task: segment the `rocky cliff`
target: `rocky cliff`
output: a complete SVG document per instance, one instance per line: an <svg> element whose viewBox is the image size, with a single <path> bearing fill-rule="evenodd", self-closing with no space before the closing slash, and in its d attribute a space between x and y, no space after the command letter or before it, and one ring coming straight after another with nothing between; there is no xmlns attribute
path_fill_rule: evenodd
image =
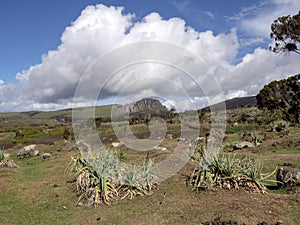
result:
<svg viewBox="0 0 300 225"><path fill-rule="evenodd" d="M133 114L137 113L150 112L166 112L168 111L166 107L161 104L159 100L148 98L144 99L143 99L131 104L127 104L123 106L123 111L129 113L133 113Z"/></svg>

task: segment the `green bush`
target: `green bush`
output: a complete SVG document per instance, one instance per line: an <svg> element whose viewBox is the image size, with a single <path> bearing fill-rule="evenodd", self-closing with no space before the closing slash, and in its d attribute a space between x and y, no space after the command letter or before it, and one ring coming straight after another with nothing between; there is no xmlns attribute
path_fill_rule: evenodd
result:
<svg viewBox="0 0 300 225"><path fill-rule="evenodd" d="M287 121L283 120L279 120L271 122L269 126L270 126L273 131L279 131L279 132L283 130L287 130L290 125L291 124Z"/></svg>
<svg viewBox="0 0 300 225"><path fill-rule="evenodd" d="M257 146L262 142L262 140L261 136L260 136L256 134L251 134L252 141L256 147Z"/></svg>

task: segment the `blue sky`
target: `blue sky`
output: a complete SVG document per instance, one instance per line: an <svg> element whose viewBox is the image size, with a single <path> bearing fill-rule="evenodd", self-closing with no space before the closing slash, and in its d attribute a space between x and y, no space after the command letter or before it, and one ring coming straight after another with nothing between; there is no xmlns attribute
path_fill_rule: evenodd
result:
<svg viewBox="0 0 300 225"><path fill-rule="evenodd" d="M141 39L142 29L157 29L164 22L172 28L180 26L182 20L185 24L181 34L187 36L189 26L199 35L204 37L202 42L198 40L197 47L206 46L212 52L208 57L215 57L216 62L211 64L227 98L232 97L255 94L263 85L272 80L285 77L299 70L297 59L294 55L286 56L271 56L267 50L269 43L270 23L279 16L296 13L300 8L299 0L251 0L247 1L235 0L216 0L212 1L192 0L156 0L146 1L132 0L128 1L120 0L56 0L48 1L28 0L24 1L10 0L2 0L0 4L0 99L1 111L62 108L70 99L73 89L67 81L71 79L79 79L78 71L84 70L85 63L73 73L63 76L56 71L52 71L46 66L51 64L53 68L65 68L72 63L77 64L72 59L60 60L63 48L67 52L63 59L70 57L76 51L77 56L82 59L88 55L98 56L117 46L120 41L128 42ZM84 16L80 16L83 11L94 15L87 18L92 21L96 16L106 15L125 24L124 20L131 24L135 29L106 46L100 47L98 52L84 52L79 49L82 43L76 42L76 38L91 38L91 44L97 34L90 30L85 31L86 37L75 23L86 20ZM249 84L245 81L254 75L249 72L249 68L253 68L261 65L260 71L264 79L258 78ZM107 37L118 37L117 31L112 27L106 33L97 37L99 41L105 42ZM192 48L194 41L182 42L174 38L174 43L178 44L187 49ZM165 41L168 34L176 35L175 31L163 36L163 29L157 36L158 40ZM116 14L117 8L109 8L109 6L123 6L121 17ZM62 78L60 89L56 91L54 81ZM36 95L29 93L32 87L39 87ZM48 98L38 98L39 92L47 94ZM195 102L204 96L192 95ZM50 56L49 51L55 52L54 57ZM154 16L153 12L159 13L160 17ZM70 33L72 29L75 36L71 37ZM102 3L105 7L95 7ZM265 64L270 64L269 68L264 68ZM93 48L92 44L83 46ZM229 54L220 54L224 50ZM221 77L225 72L228 77ZM86 9L89 5L95 8ZM169 20L175 17L180 20ZM61 91L69 89L69 93ZM172 103L176 104L176 100L172 99ZM218 60L221 65L216 65ZM112 89L107 91L112 94ZM182 106L187 106L181 101ZM142 21L146 21L142 27ZM67 82L62 86L63 81ZM284 62L282 66L279 62ZM127 21L126 16L130 17ZM174 37L170 36L170 40Z"/></svg>
<svg viewBox="0 0 300 225"><path fill-rule="evenodd" d="M193 27L199 31L211 30L216 33L229 32L231 28L237 25L236 21L226 21L226 16L233 16L239 13L242 8L252 6L256 1L245 1L235 0L225 1L221 0L211 1L203 1L199 0L189 1L169 1L153 0L149 1L129 0L131 1L117 0L100 1L94 0L54 0L50 1L28 0L24 1L10 0L2 0L0 4L0 29L2 34L0 37L0 78L6 82L16 82L15 77L17 73L27 69L31 66L41 62L41 56L51 50L56 49L60 42L60 37L66 26L68 26L79 16L81 12L87 5L103 3L107 5L124 6L126 12L135 13L138 19L152 12L157 12L164 18L179 17L184 19L188 25ZM241 32L240 36L253 36L250 34Z"/></svg>

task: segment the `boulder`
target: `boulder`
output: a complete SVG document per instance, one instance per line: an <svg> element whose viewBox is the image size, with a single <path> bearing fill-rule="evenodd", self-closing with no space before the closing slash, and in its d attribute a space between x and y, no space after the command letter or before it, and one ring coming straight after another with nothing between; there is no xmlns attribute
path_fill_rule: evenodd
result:
<svg viewBox="0 0 300 225"><path fill-rule="evenodd" d="M282 167L277 170L277 175L276 177L278 188L291 187L296 186L300 186L300 168Z"/></svg>
<svg viewBox="0 0 300 225"><path fill-rule="evenodd" d="M23 149L17 153L17 158L20 158L18 159L26 157L35 156L39 155L39 149L38 151L37 145L33 144L31 145L30 145L23 147Z"/></svg>
<svg viewBox="0 0 300 225"><path fill-rule="evenodd" d="M43 159L46 159L51 157L52 156L51 153L43 153L42 156Z"/></svg>
<svg viewBox="0 0 300 225"><path fill-rule="evenodd" d="M249 147L254 147L254 144L250 142L246 141L244 141L234 144L233 149L236 150L237 150Z"/></svg>

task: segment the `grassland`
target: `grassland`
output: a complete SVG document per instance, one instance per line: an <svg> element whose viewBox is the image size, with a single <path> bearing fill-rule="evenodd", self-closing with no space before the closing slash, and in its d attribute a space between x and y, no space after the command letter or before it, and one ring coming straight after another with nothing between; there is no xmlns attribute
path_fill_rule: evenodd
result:
<svg viewBox="0 0 300 225"><path fill-rule="evenodd" d="M77 149L72 147L75 143L71 135L65 135L72 130L69 121L57 121L59 115L71 115L69 110L60 112L47 112L32 114L28 113L6 114L0 115L0 144L4 150L18 165L17 169L0 168L0 224L199 224L216 219L236 221L241 224L257 224L263 221L273 225L279 221L287 225L298 225L300 220L300 195L299 188L276 190L271 186L265 194L248 192L244 190L201 191L197 193L190 187L186 185L186 180L195 167L195 162L191 161L175 175L159 184L153 194L115 202L108 206L103 204L97 207L86 207L76 205L78 198L74 181L75 173L65 173L72 157L77 157ZM277 167L285 165L300 168L300 127L294 126L289 128L289 134L285 134L269 131L269 126L258 121L263 121L263 114L255 109L246 108L228 111L228 123L223 145L225 154L234 154L238 157L246 156L252 159L260 161L263 166L263 172L267 173L272 171ZM169 152L156 154L153 151L151 157L157 162L169 156L177 145L180 134L180 123L168 124L167 137L159 145L167 148ZM52 153L52 158L44 160L39 156L22 159L17 159L16 154L23 146L36 142L41 154L47 152ZM245 133L250 133L261 137L262 143L254 147L233 151L233 144L245 139ZM146 152L138 152L123 146L113 150L121 151L125 163L139 163L146 156ZM98 126L101 139L107 148L111 148L111 142L117 141L111 126ZM133 133L140 138L147 138L149 134L148 124L137 124L132 126ZM201 124L200 135L204 136L209 129L208 120ZM103 116L109 114L110 106L98 110L99 115ZM204 117L209 120L209 114Z"/></svg>

